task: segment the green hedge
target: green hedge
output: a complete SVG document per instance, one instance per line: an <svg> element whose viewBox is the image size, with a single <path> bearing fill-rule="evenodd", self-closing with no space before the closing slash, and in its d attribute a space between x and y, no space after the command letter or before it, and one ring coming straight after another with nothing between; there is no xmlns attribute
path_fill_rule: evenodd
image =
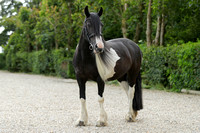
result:
<svg viewBox="0 0 200 133"><path fill-rule="evenodd" d="M143 63L142 68L144 80L146 84L154 85L157 84L162 84L166 87L168 87L175 91L179 91L184 88L186 89L199 90L200 90L200 40L199 42L193 43L190 42L185 44L180 45L176 45L165 47L158 47L142 48L143 54Z"/></svg>
<svg viewBox="0 0 200 133"><path fill-rule="evenodd" d="M175 91L179 91L184 88L187 89L200 90L200 41L195 43L190 43L180 45L176 45L165 47L152 47L148 48L142 44L141 47L143 54L143 61L142 68L143 80L146 84L151 85L155 85L160 84L171 89ZM12 71L29 72L39 74L49 74L59 76L66 78L75 78L74 70L72 64L72 58L73 52L69 52L63 49L54 50L50 52L44 51L39 51L30 53L24 52L15 52L11 47L6 53L6 63L1 62L0 67L6 64L7 70ZM0 61L2 60L1 58L5 58L5 56L0 54Z"/></svg>
<svg viewBox="0 0 200 133"><path fill-rule="evenodd" d="M33 52L29 53L25 52L21 52L13 53L15 52L11 49L7 52L6 59L6 65L8 70L10 71L29 72L37 74L48 74L52 75L61 76L65 78L74 78L75 76L74 71L72 65L72 59L68 57L68 55L67 51L63 49L56 50L50 51L52 52L42 51Z"/></svg>
<svg viewBox="0 0 200 133"><path fill-rule="evenodd" d="M6 59L4 54L2 53L0 53L0 68L1 70L6 68Z"/></svg>

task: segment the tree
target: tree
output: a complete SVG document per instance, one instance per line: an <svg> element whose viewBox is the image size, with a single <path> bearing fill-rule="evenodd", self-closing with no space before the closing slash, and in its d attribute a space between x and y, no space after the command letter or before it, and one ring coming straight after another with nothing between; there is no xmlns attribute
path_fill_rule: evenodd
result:
<svg viewBox="0 0 200 133"><path fill-rule="evenodd" d="M17 13L22 5L22 3L18 1L14 0L1 0L0 5L1 8L0 9L1 9L0 16L8 17L14 15L14 13Z"/></svg>
<svg viewBox="0 0 200 133"><path fill-rule="evenodd" d="M121 0L122 8L120 8L121 10L121 25L122 33L124 38L127 38L127 31L126 20L126 16L125 15L127 14L125 14L127 10L128 6L127 4L127 0Z"/></svg>
<svg viewBox="0 0 200 133"><path fill-rule="evenodd" d="M144 2L141 0L139 0L139 6L138 4L139 10L139 15L137 24L136 29L135 35L133 41L134 39L134 42L138 43L138 41L139 41L142 30L143 20L143 16Z"/></svg>
<svg viewBox="0 0 200 133"><path fill-rule="evenodd" d="M41 0L25 0L25 3L29 4L27 6L27 7L34 8L39 8L39 7Z"/></svg>
<svg viewBox="0 0 200 133"><path fill-rule="evenodd" d="M4 29L2 33L0 35L0 46L2 45L6 45L10 36L9 32L14 32L15 30L15 24L14 22L16 18L12 17L13 15L18 13L20 8L22 5L22 3L15 0L1 0L0 3L0 27L4 27Z"/></svg>
<svg viewBox="0 0 200 133"><path fill-rule="evenodd" d="M152 6L151 8L152 2L154 0L149 0L148 8L147 19L147 28L146 33L147 45L148 47L151 46L151 42L152 44L151 39L151 33L152 33L151 29L152 31L151 26L151 20Z"/></svg>
<svg viewBox="0 0 200 133"><path fill-rule="evenodd" d="M160 0L158 2L158 8L157 21L157 27L155 39L155 45L158 46L159 44L160 37L161 31L160 33L161 29L161 21L162 19L160 10L161 8Z"/></svg>
<svg viewBox="0 0 200 133"><path fill-rule="evenodd" d="M164 40L165 26L165 16L163 11L162 16L161 26L160 37L160 46L163 46L164 44ZM163 8L164 8L164 7L163 6Z"/></svg>
<svg viewBox="0 0 200 133"><path fill-rule="evenodd" d="M165 25L165 7L164 9L165 5L165 0L162 0L162 17L161 24L160 37L160 46L163 46L164 44L164 39L165 27L166 23Z"/></svg>

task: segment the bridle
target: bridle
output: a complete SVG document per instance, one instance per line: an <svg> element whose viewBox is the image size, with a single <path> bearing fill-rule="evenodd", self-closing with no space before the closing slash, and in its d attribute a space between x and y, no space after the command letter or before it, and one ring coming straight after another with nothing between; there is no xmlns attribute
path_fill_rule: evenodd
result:
<svg viewBox="0 0 200 133"><path fill-rule="evenodd" d="M86 26L84 27L84 31L86 35L88 41L90 45L89 48L91 50L93 50L93 46L90 39L91 38L96 35L94 34L96 33L89 33ZM86 19L84 23L86 23L87 19ZM101 36L102 36L101 32L100 35Z"/></svg>
<svg viewBox="0 0 200 133"><path fill-rule="evenodd" d="M84 27L84 31L86 34L87 39L90 45L89 48L91 50L93 50L93 46L90 39L92 37L96 34L92 33L90 35L86 27Z"/></svg>

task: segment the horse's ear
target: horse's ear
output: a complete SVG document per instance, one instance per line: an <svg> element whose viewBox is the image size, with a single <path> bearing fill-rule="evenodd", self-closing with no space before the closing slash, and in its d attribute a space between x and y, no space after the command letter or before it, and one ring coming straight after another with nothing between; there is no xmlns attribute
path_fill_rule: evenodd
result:
<svg viewBox="0 0 200 133"><path fill-rule="evenodd" d="M103 8L101 7L99 12L98 13L99 18L101 16L103 12Z"/></svg>
<svg viewBox="0 0 200 133"><path fill-rule="evenodd" d="M88 6L86 6L84 12L85 10L85 14L87 18L90 16L89 9L88 11Z"/></svg>

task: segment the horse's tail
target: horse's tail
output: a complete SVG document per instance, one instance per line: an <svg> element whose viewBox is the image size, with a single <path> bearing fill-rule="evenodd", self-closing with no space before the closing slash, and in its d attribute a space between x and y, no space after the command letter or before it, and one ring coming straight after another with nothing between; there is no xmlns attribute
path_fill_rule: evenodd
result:
<svg viewBox="0 0 200 133"><path fill-rule="evenodd" d="M142 109L143 109L142 94L142 84L141 86L142 81L141 74L140 71L137 77L135 87L135 91L133 101L133 105L132 106L134 111L136 111Z"/></svg>

